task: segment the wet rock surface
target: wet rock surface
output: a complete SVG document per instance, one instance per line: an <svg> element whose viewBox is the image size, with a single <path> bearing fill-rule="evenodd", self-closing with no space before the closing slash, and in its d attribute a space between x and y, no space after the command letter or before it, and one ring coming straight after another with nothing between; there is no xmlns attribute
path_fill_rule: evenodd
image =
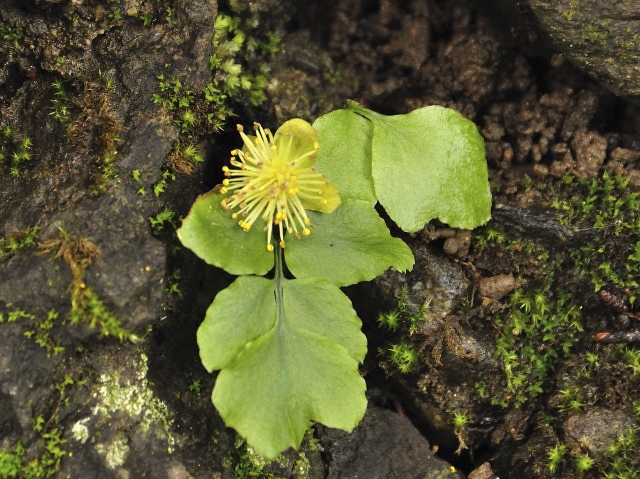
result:
<svg viewBox="0 0 640 479"><path fill-rule="evenodd" d="M572 448L585 449L592 455L604 455L609 448L615 444L618 439L637 428L633 419L621 411L614 411L598 408L594 408L584 413L574 414L565 421L563 427L568 446Z"/></svg>
<svg viewBox="0 0 640 479"><path fill-rule="evenodd" d="M324 447L328 447L328 469L327 478L362 477L377 479L440 477L462 477L449 464L433 455L427 442L413 426L408 419L386 409L370 408L357 428L350 435L342 431L321 428L319 438Z"/></svg>
<svg viewBox="0 0 640 479"><path fill-rule="evenodd" d="M351 98L383 113L402 113L431 103L456 108L477 123L485 139L495 205L492 222L478 231L458 231L435 223L408 240L417 262L410 274L389 271L374 282L348 289L371 344L363 372L372 391L382 391L353 435L318 427L321 451L305 445L306 460L289 450L286 462L260 469L216 414L209 398L215 380L201 369L194 334L211 299L233 279L176 248L169 231L155 235L148 220L166 207L183 216L196 196L212 187L232 145L224 134L194 138L211 157L206 166L189 173L169 168L180 128L152 99L158 91L158 76L178 78L187 89L200 90L213 74L208 68L217 2L205 1L99 3L101 2L9 1L1 11L0 130L12 126L17 139L0 138L0 144L10 155L27 134L32 140L31 158L14 178L9 160L0 163L0 236L38 225L41 244L59 240L61 228L72 237L85 238L100 249L84 270L83 285L96 291L102 305L142 340L138 344L99 335L99 329L63 322L70 312L74 269L53 249L41 257L34 245L0 258L0 448L13 454L19 441L25 448L24 460L42 460L55 430L65 442L55 477L238 477L249 469L260 477L426 477L434 471L450 478L468 473L505 477L549 477L549 449L566 442L564 477L596 477L606 469L606 447L638 423L634 410L638 387L636 347L596 344L591 336L612 326L633 331L637 308L628 301L634 290L607 284L627 309L621 313L598 299L587 274L580 274L569 258L599 234L592 224L560 222L553 201L581 204L577 189L561 180L567 172L595 181L605 171L624 174L639 187L640 136L638 108L608 92L525 34L532 25L505 27L489 10L468 1L340 2L275 5L269 1L228 3L229 13L256 19L282 37L281 50L271 62L265 105L239 105L232 123L279 123L294 115L311 120ZM632 84L615 77L633 67L623 58L586 65L622 39L612 28L601 45L576 45L568 54L572 62L594 71L607 88L630 97L638 96ZM550 36L602 29L615 12L591 20L589 8L563 16L561 4L530 3L537 15L556 13L579 28L550 31ZM400 297L414 326L392 332L378 325L377 314L397 308ZM414 349L419 359L406 374L397 371L387 351L398 343ZM609 233L599 243L628 258L634 251L628 235ZM579 309L581 332L567 324L548 324L548 318L572 313L562 300ZM587 452L603 462L585 476L572 467L576 457ZM520 370L505 354L505 337L521 348L510 353L533 360ZM165 170L176 176L159 198L153 192ZM63 101L70 118L58 121L63 112L54 100ZM48 312L57 311L60 317L49 327ZM540 351L558 355L541 363ZM172 281L181 293L167 293Z"/></svg>
<svg viewBox="0 0 640 479"><path fill-rule="evenodd" d="M640 101L640 85L637 81L639 71L638 62L640 51L637 41L637 33L640 27L639 10L635 2L617 2L613 1L573 3L569 1L554 2L533 0L528 3L541 26L558 48L573 62L585 71L591 74L613 92L636 102Z"/></svg>

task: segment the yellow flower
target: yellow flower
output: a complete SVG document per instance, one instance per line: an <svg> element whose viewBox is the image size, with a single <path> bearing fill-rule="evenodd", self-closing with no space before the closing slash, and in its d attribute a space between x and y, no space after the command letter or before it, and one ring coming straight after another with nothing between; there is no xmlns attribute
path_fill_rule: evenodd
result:
<svg viewBox="0 0 640 479"><path fill-rule="evenodd" d="M230 163L233 168L222 167L225 177L220 190L222 194L232 193L220 203L225 210L237 210L232 213L232 218L238 219L238 225L247 232L259 217L266 223L264 229L267 233L267 250L273 251L274 225L278 229L280 246L285 247L285 233L293 234L299 238L303 235L309 235L313 226L305 210L314 210L329 214L339 206L340 200L337 188L329 183L324 176L313 168L319 146L315 129L307 122L301 119L293 119L286 122L273 134L258 123L254 123L255 136L245 135L242 125L237 126L244 143L243 150L232 150Z"/></svg>

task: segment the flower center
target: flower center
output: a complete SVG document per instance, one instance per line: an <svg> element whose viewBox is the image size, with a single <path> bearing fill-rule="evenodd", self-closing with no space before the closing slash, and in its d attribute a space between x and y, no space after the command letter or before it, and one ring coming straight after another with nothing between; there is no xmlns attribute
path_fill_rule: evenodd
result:
<svg viewBox="0 0 640 479"><path fill-rule="evenodd" d="M245 143L244 150L233 150L230 162L235 169L223 167L225 178L221 190L223 194L233 191L232 196L222 199L221 206L227 210L238 209L232 213L232 218L238 219L238 225L247 232L259 217L266 223L264 229L267 233L267 249L272 252L274 247L271 241L273 234L273 226L277 227L280 246L284 248L285 244L284 237L285 233L293 234L297 237L310 234L311 223L303 205L303 200L312 199L324 201L321 197L326 180L310 166L319 146L314 141L313 148L296 158L296 151L292 146L294 141L293 134L281 134L276 141L270 131L262 128L259 124L255 124L256 135L253 139L245 135L240 124L238 129Z"/></svg>

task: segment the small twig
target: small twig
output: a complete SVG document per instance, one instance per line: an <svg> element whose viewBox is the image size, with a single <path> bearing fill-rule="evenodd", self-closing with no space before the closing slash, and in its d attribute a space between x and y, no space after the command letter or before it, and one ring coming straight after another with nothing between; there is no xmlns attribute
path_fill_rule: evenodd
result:
<svg viewBox="0 0 640 479"><path fill-rule="evenodd" d="M605 332L600 332L593 335L593 339L598 342L603 344L622 343L640 343L640 331L627 331Z"/></svg>

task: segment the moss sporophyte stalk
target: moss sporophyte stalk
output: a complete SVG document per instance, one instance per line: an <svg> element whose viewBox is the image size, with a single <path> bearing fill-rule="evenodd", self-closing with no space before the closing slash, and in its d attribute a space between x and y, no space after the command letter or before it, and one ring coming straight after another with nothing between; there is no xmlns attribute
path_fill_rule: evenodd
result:
<svg viewBox="0 0 640 479"><path fill-rule="evenodd" d="M293 119L286 122L274 133L254 122L255 137L246 135L241 124L237 128L244 142L243 150L236 149L231 152L230 169L227 165L222 168L225 178L220 189L221 194L233 193L220 202L225 211L237 209L231 215L242 229L248 232L259 217L265 224L267 251L273 251L274 226L277 227L279 246L285 248L285 233L293 234L298 238L309 235L313 226L305 210L314 210L330 214L341 204L337 188L313 168L319 147L316 132L312 125L301 119Z"/></svg>

